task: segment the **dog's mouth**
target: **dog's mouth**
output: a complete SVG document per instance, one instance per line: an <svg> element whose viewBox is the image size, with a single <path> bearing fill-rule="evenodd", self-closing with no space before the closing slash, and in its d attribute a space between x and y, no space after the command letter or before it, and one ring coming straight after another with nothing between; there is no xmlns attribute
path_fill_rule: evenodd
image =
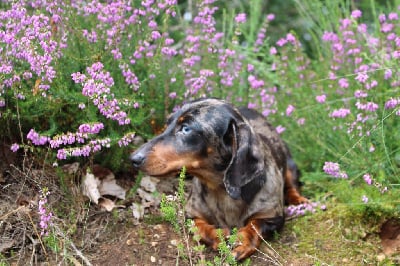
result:
<svg viewBox="0 0 400 266"><path fill-rule="evenodd" d="M145 162L139 167L135 167L139 170L148 175L161 178L164 177L170 177L175 176L180 173L181 170L183 166L172 167L165 164L161 162L157 162L152 164L151 165L146 162Z"/></svg>

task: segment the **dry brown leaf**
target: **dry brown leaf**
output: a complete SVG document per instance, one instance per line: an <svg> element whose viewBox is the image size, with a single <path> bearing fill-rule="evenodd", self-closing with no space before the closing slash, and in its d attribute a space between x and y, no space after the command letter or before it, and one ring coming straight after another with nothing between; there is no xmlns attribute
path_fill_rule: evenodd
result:
<svg viewBox="0 0 400 266"><path fill-rule="evenodd" d="M142 177L140 185L142 188L148 192L155 192L156 190L156 186L159 181L160 180L153 177L147 176L143 176L145 177Z"/></svg>
<svg viewBox="0 0 400 266"><path fill-rule="evenodd" d="M86 196L93 202L97 204L100 197L101 197L100 192L98 188L100 184L100 180L93 175L93 174L89 172L88 171L84 177L83 176L82 189L82 193Z"/></svg>
<svg viewBox="0 0 400 266"><path fill-rule="evenodd" d="M107 198L102 197L102 198L99 199L99 206L100 206L107 210L106 211L110 212L115 208L125 208L125 206L123 205L116 205L115 202Z"/></svg>
<svg viewBox="0 0 400 266"><path fill-rule="evenodd" d="M109 180L108 178L101 181L100 180L99 192L100 190L100 195L107 195L114 196L120 199L125 199L125 195L126 193L124 189L120 186L117 184L115 179Z"/></svg>
<svg viewBox="0 0 400 266"><path fill-rule="evenodd" d="M83 194L87 196L92 201L98 204L100 197L105 195L114 196L120 199L125 199L126 192L123 188L116 183L115 177L113 173L107 169L108 170L107 174L102 176L100 178L88 171L83 178L82 186L82 190Z"/></svg>

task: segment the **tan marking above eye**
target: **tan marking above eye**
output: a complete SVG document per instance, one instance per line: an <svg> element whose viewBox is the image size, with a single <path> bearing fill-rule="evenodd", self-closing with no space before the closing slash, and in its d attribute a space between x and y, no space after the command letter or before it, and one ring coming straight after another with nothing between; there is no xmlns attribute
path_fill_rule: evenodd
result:
<svg viewBox="0 0 400 266"><path fill-rule="evenodd" d="M214 150L210 147L208 147L207 150L207 154L211 154L213 151Z"/></svg>
<svg viewBox="0 0 400 266"><path fill-rule="evenodd" d="M178 122L181 123L185 120L185 117L182 116L178 118Z"/></svg>

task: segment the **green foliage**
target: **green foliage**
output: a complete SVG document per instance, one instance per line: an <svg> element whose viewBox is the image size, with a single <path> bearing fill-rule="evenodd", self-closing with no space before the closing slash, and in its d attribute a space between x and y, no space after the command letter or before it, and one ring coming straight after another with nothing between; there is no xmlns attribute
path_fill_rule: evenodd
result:
<svg viewBox="0 0 400 266"><path fill-rule="evenodd" d="M181 228L186 226L186 221L184 215L185 198L184 189L184 182L186 170L184 166L181 171L179 177L179 184L178 191L175 198L168 200L164 193L162 196L160 207L161 212L165 220L172 224L176 232L180 232Z"/></svg>

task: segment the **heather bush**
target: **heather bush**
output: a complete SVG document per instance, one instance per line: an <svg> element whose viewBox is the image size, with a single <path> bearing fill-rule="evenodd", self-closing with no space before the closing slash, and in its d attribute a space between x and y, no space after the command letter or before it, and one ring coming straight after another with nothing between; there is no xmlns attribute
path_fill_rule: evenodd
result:
<svg viewBox="0 0 400 266"><path fill-rule="evenodd" d="M212 0L196 1L196 6L186 10L173 0L131 2L121 1L21 1L0 4L4 7L0 12L0 114L1 132L12 144L10 148L15 152L23 150L37 156L43 151L51 150L51 161L61 163L65 160L99 159L117 169L127 164L127 149L132 148L132 140L137 136L150 137L160 129L167 114L186 101L200 97L209 96L224 98L235 104L257 109L274 124L290 146L308 185L319 187L308 196L315 197L332 189L341 202L355 204L360 211L383 208L389 212L394 209L393 195L398 192L400 155L398 142L400 129L399 64L400 38L399 7L388 8L379 13L372 0L370 10L375 10L364 20L363 11L344 5L327 3L328 7L314 0L296 2L305 19L314 25L308 30L312 40L307 51L295 31L285 32L273 43L269 37L269 28L277 16L259 12L263 1L253 0L248 7L225 11Z"/></svg>

